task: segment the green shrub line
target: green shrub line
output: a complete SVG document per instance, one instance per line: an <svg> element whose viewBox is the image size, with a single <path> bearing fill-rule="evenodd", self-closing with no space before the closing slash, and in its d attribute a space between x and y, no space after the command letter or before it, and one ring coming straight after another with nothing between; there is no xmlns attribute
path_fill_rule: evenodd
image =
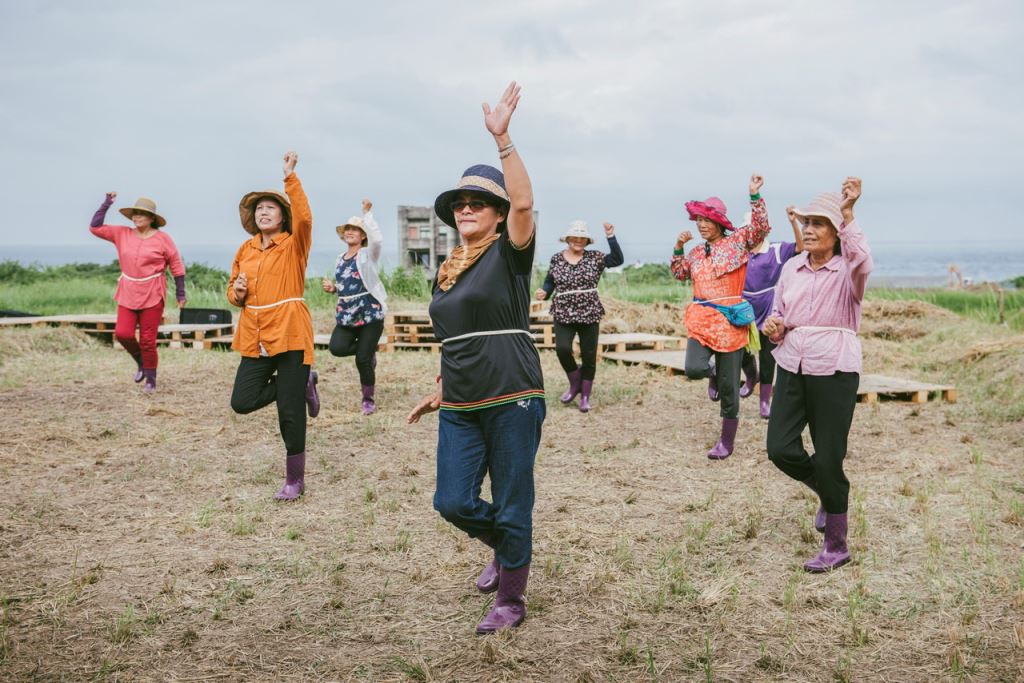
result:
<svg viewBox="0 0 1024 683"><path fill-rule="evenodd" d="M111 298L115 281L120 272L117 260L107 264L79 263L57 266L23 265L15 260L0 261L0 309L22 311L45 315L106 312L112 312L117 308ZM925 301L970 318L993 324L1005 324L1014 330L1024 330L1024 289L968 290L879 288L868 290L867 299ZM690 287L674 279L667 264L648 264L641 267L606 273L600 283L601 294L609 298L631 303L648 304L663 302L681 304L690 297ZM186 293L190 307L230 308L225 298L229 273L203 264L187 264L188 273ZM380 274L389 296L399 300L426 304L430 297L431 278L423 269L399 267ZM322 291L320 277L307 278L306 291L307 303L316 310L332 310L335 304L335 297ZM540 288L545 272L534 270L532 289ZM173 282L169 278L168 303L174 300ZM1010 281L1024 288L1024 275Z"/></svg>

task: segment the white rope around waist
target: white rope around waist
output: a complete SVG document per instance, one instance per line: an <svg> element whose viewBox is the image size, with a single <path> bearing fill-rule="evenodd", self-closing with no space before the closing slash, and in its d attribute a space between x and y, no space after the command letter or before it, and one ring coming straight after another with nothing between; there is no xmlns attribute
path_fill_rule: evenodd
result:
<svg viewBox="0 0 1024 683"><path fill-rule="evenodd" d="M853 330L848 328L828 326L798 326L792 329L797 329L815 331L836 331L856 335L857 333Z"/></svg>
<svg viewBox="0 0 1024 683"><path fill-rule="evenodd" d="M348 301L352 300L368 295L369 293L368 291L360 293L346 296L340 296L338 297L340 301Z"/></svg>
<svg viewBox="0 0 1024 683"><path fill-rule="evenodd" d="M122 272L120 275L120 277L130 281L137 282L143 282L155 279L164 275L163 271L141 278L132 277Z"/></svg>
<svg viewBox="0 0 1024 683"><path fill-rule="evenodd" d="M751 291L743 290L742 294L746 296L752 296L761 294L775 290L775 286L764 289L755 291Z"/></svg>
<svg viewBox="0 0 1024 683"><path fill-rule="evenodd" d="M245 308L253 310L269 309L286 303L297 301L304 301L304 297L297 297L293 298L290 298L275 302L270 304L254 306L250 305L246 305Z"/></svg>
<svg viewBox="0 0 1024 683"><path fill-rule="evenodd" d="M505 330L494 330L474 332L459 335L442 340L442 345L453 341L474 337L512 334L526 334L532 338L532 334L528 330L514 329L507 329Z"/></svg>
<svg viewBox="0 0 1024 683"><path fill-rule="evenodd" d="M599 290L596 288L589 288L591 289L567 290L569 291L557 292L554 294L555 298L562 296L573 294L578 294L594 292L596 293Z"/></svg>
<svg viewBox="0 0 1024 683"><path fill-rule="evenodd" d="M694 302L699 304L715 302L716 301L722 301L728 299L736 299L741 298L741 295L731 295L729 296L719 297L710 299L706 299L699 297L694 296Z"/></svg>

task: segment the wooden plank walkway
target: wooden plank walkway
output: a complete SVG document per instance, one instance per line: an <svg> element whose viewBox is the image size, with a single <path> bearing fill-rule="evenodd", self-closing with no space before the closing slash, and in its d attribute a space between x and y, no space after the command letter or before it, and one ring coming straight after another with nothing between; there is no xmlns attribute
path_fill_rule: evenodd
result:
<svg viewBox="0 0 1024 683"><path fill-rule="evenodd" d="M893 400L923 403L936 397L951 403L957 400L956 386L925 383L918 381L879 375L866 374L861 376L858 391L858 401L864 403L876 403L883 397ZM671 375L684 374L685 362L685 350L632 350L634 351L608 352L603 354L604 359L627 365L641 365L664 370Z"/></svg>

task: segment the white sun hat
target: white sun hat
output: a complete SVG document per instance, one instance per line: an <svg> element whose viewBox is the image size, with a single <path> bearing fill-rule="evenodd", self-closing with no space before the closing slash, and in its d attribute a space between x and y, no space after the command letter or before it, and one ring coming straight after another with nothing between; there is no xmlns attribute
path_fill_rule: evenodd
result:
<svg viewBox="0 0 1024 683"><path fill-rule="evenodd" d="M562 242L567 242L568 238L576 237L580 238L584 238L588 240L588 244L594 242L594 241L590 234L587 224L581 220L577 220L570 223L566 230L565 234L558 240Z"/></svg>

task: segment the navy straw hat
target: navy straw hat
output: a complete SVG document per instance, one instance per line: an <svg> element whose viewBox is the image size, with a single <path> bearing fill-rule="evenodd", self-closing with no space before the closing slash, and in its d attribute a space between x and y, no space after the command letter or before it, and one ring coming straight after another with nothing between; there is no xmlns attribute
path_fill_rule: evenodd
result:
<svg viewBox="0 0 1024 683"><path fill-rule="evenodd" d="M434 210L437 215L443 222L452 227L457 227L450 205L462 192L471 192L488 195L500 206L507 219L510 202L505 186L502 172L493 167L481 164L472 166L464 172L456 188L442 193L435 199ZM506 222L504 219L498 226L499 233L505 229Z"/></svg>

